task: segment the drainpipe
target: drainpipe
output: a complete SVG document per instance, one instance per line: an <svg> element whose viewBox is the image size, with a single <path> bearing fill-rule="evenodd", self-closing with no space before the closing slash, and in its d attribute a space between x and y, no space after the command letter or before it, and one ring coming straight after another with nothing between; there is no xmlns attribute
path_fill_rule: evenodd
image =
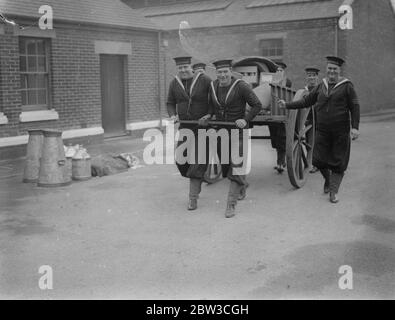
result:
<svg viewBox="0 0 395 320"><path fill-rule="evenodd" d="M354 0L343 0L343 2L339 8L339 14L345 11L349 11L346 9L350 8L352 14L352 6L354 2ZM338 55L339 47L339 33L338 18L335 24L335 53L336 57ZM352 15L351 18L352 19L353 19ZM344 49L347 50L347 48ZM345 53L346 55L346 52Z"/></svg>
<svg viewBox="0 0 395 320"><path fill-rule="evenodd" d="M334 55L337 56L338 56L338 50L339 34L338 19L335 19L335 25L334 23L335 31L335 37L334 52L335 50Z"/></svg>
<svg viewBox="0 0 395 320"><path fill-rule="evenodd" d="M162 33L160 30L158 33L158 88L159 108L159 126L161 130L162 128L162 100L161 79L161 70L160 66L161 62L162 44Z"/></svg>

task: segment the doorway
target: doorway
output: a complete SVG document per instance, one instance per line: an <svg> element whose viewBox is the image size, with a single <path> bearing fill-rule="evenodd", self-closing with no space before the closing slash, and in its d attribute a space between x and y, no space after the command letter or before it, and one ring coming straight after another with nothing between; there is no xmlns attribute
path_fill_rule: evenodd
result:
<svg viewBox="0 0 395 320"><path fill-rule="evenodd" d="M100 61L101 87L102 113L102 126L104 130L104 137L106 138L126 135L126 122L125 99L125 55L116 55L100 54Z"/></svg>

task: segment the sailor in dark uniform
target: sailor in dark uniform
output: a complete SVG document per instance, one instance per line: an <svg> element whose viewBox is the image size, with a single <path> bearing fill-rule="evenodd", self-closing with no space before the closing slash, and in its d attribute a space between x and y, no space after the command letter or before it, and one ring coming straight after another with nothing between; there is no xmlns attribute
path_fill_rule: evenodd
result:
<svg viewBox="0 0 395 320"><path fill-rule="evenodd" d="M305 92L303 96L305 96L315 88L319 83L319 75L320 69L314 66L309 66L305 68L306 78L306 84L305 89L304 87ZM315 110L313 106L312 109L308 116L307 120L308 124L310 122L311 124L313 117L313 113L316 119ZM312 167L309 172L312 173L319 171L315 166L312 166Z"/></svg>
<svg viewBox="0 0 395 320"><path fill-rule="evenodd" d="M282 173L285 169L286 163L285 165L286 147L286 135L285 124L280 123L278 124L269 124L268 126L270 134L272 148L276 149L277 155L277 165L273 168L279 172L277 173ZM290 79L286 77L285 68L286 70L287 66L284 62L277 62L277 72L280 76L280 80L278 84L285 87L290 88L292 87L292 83Z"/></svg>
<svg viewBox="0 0 395 320"><path fill-rule="evenodd" d="M326 78L306 96L298 101L286 103L282 100L279 101L279 105L288 109L292 109L307 108L315 105L317 120L316 139L313 156L313 165L319 169L325 179L324 188L324 192L330 194L329 198L332 203L336 203L339 201L337 196L343 177L348 165L350 156L351 138L354 140L358 138L359 134L360 108L356 93L350 80L340 76L341 67L344 63L344 60L338 57L328 56L327 61Z"/></svg>
<svg viewBox="0 0 395 320"><path fill-rule="evenodd" d="M194 73L200 72L205 73L206 65L206 64L202 62L198 62L192 65L192 66Z"/></svg>
<svg viewBox="0 0 395 320"><path fill-rule="evenodd" d="M320 69L316 68L318 67L311 66L309 66L305 68L306 78L306 83L305 90L308 90L306 91L311 92L319 83L319 75Z"/></svg>
<svg viewBox="0 0 395 320"><path fill-rule="evenodd" d="M167 105L168 114L175 123L179 120L198 120L208 118L209 105L208 104L209 91L211 80L208 76L203 73L198 72L194 74L191 65L191 57L176 57L174 59L178 70L178 74L171 82L169 86ZM176 158L176 163L180 173L184 177L190 178L190 185L188 211L197 209L197 200L200 194L202 181L207 165L207 164L198 164L197 143L195 144L196 160L194 164L184 163L186 164L179 164ZM192 130L197 142L197 135L199 126L193 125L180 124L179 129L187 128ZM186 142L187 138L185 136L182 141L178 141L177 147ZM186 149L183 157L186 157L187 151Z"/></svg>
<svg viewBox="0 0 395 320"><path fill-rule="evenodd" d="M238 152L243 158L244 162L247 155L243 154L243 130L248 129L249 123L262 109L262 105L260 101L249 85L244 81L240 79L235 79L232 75L232 60L220 60L213 63L216 69L217 79L211 83L210 93L213 109L210 113L219 121L234 122L239 131L238 150L234 151L235 141L229 140L230 144L229 149L234 152ZM230 154L228 159L222 159L220 147L217 152L221 162L223 174L227 176L231 181L228 195L225 217L230 218L235 215L235 207L238 200L244 199L247 187L246 174L235 174L237 168L243 166L243 163L237 164L233 163ZM252 108L246 113L246 106L247 102ZM230 137L231 128L227 128ZM222 144L218 142L218 148Z"/></svg>
<svg viewBox="0 0 395 320"><path fill-rule="evenodd" d="M283 62L278 62L276 63L278 67L277 69L277 73L279 73L281 77L280 83L279 84L288 88L291 88L292 86L292 82L286 75L286 71L287 65Z"/></svg>

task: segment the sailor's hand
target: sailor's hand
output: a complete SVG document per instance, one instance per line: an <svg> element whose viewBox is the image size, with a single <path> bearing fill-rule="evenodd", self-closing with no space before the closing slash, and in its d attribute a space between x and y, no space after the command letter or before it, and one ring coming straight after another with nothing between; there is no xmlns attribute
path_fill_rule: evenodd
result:
<svg viewBox="0 0 395 320"><path fill-rule="evenodd" d="M212 115L208 114L204 116L199 119L198 122L199 126L208 126L208 121L210 120L211 116Z"/></svg>
<svg viewBox="0 0 395 320"><path fill-rule="evenodd" d="M285 109L286 107L286 102L283 100L278 100L278 105L280 108L281 109Z"/></svg>
<svg viewBox="0 0 395 320"><path fill-rule="evenodd" d="M359 135L360 134L358 129L352 128L351 131L351 136L352 140L354 140L358 139Z"/></svg>
<svg viewBox="0 0 395 320"><path fill-rule="evenodd" d="M179 119L178 115L174 115L170 117L170 120L173 121L173 122L175 125L178 121L179 123Z"/></svg>
<svg viewBox="0 0 395 320"><path fill-rule="evenodd" d="M241 129L245 128L247 125L247 121L243 119L238 119L237 121L236 119L236 123L235 121L237 127Z"/></svg>

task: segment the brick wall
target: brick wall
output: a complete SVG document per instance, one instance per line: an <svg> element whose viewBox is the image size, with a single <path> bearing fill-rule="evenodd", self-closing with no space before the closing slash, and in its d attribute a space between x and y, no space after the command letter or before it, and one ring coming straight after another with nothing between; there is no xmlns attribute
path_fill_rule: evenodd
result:
<svg viewBox="0 0 395 320"><path fill-rule="evenodd" d="M382 109L395 108L395 15L390 5L390 0L372 0L370 1L358 0L353 3L354 23L354 30L341 31L347 39L347 62L348 72L354 84L361 102L361 106L362 112L372 112Z"/></svg>
<svg viewBox="0 0 395 320"><path fill-rule="evenodd" d="M304 86L304 69L306 65L315 64L321 69L320 78L325 76L326 63L325 56L329 54L337 54L348 60L342 73L353 81L360 99L362 113L371 112L380 109L395 107L395 58L395 31L394 14L387 0L380 0L368 1L360 0L354 2L354 31L343 31L339 29L337 19L324 19L304 21L224 27L212 29L196 29L187 33L188 41L184 41L184 45L179 41L178 31L167 32L165 36L169 41L166 58L167 64L167 81L171 80L171 74L175 74L175 65L171 58L177 55L187 53L205 61L211 61L217 58L234 57L246 55L261 55L258 38L262 35L276 33L284 33L284 60L288 65L287 73L293 84L293 88L297 89Z"/></svg>
<svg viewBox="0 0 395 320"><path fill-rule="evenodd" d="M323 71L325 66L325 55L335 53L335 21L332 19L317 20L294 22L253 25L226 27L211 29L201 29L192 31L187 34L189 41L183 46L179 39L178 32L168 32L164 35L169 42L166 58L168 74L167 81L171 80L171 74L175 74L175 66L172 57L182 54L188 53L199 59L210 61L219 58L261 55L260 43L259 38L269 34L284 34L284 52L283 59L288 65L287 74L292 81L294 89L304 87L304 69L306 65L313 64L319 66Z"/></svg>
<svg viewBox="0 0 395 320"><path fill-rule="evenodd" d="M21 98L19 93L20 83L19 74L18 41L17 37L13 37L13 30L10 26L5 26L4 34L0 36L0 75L1 79L0 84L0 89L1 93L0 100L1 109L8 118L9 124L5 125L0 125L0 137L19 135L19 129L16 124L17 123L20 111L20 100Z"/></svg>
<svg viewBox="0 0 395 320"><path fill-rule="evenodd" d="M12 28L6 28L6 34L0 36L0 108L8 116L9 124L0 126L0 138L25 134L29 128L56 128L62 130L101 126L100 56L94 52L94 40L132 42L132 55L127 56L127 86L126 95L127 123L159 119L159 88L158 81L159 71L158 40L157 33L112 28L94 27L75 25L54 25L56 32L56 38L50 40L51 42L52 106L59 114L59 120L27 123L19 123L19 117L21 106L18 48L18 37L14 35Z"/></svg>

